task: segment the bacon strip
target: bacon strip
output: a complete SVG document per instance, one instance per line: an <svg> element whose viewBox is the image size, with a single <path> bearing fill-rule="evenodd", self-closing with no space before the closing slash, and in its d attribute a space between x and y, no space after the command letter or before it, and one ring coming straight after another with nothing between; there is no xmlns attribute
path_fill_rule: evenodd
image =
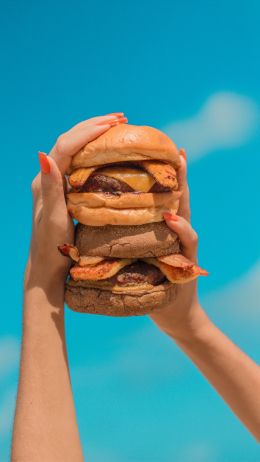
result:
<svg viewBox="0 0 260 462"><path fill-rule="evenodd" d="M144 161L137 163L154 178L156 182L163 186L172 190L178 190L178 186L177 175L176 171L172 165L160 161L152 160Z"/></svg>
<svg viewBox="0 0 260 462"><path fill-rule="evenodd" d="M80 266L93 265L97 265L95 264L99 263L105 259L104 257L84 256L80 256L77 247L74 246L69 244L65 244L58 246L58 250L62 253L61 254L70 258Z"/></svg>
<svg viewBox="0 0 260 462"><path fill-rule="evenodd" d="M96 167L91 167L87 168L83 167L85 168L79 168L73 171L71 175L69 177L69 182L72 187L76 190L81 188L85 183L90 176L96 169Z"/></svg>
<svg viewBox="0 0 260 462"><path fill-rule="evenodd" d="M105 260L95 265L89 265L82 267L77 265L73 266L70 270L70 274L73 280L77 281L78 280L91 280L95 281L100 280L107 279L113 276L118 272L124 267L132 263L132 259L113 259L109 260Z"/></svg>
<svg viewBox="0 0 260 462"><path fill-rule="evenodd" d="M158 267L170 282L175 283L185 283L195 279L199 276L208 276L209 272L201 268L196 264L180 254L172 254L166 257L150 258L144 258L143 260Z"/></svg>

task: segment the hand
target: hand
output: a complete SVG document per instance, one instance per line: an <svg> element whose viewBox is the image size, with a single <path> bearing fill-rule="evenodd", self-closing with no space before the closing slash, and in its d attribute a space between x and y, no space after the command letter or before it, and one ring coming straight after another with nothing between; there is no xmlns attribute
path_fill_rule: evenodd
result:
<svg viewBox="0 0 260 462"><path fill-rule="evenodd" d="M176 338L188 335L205 321L206 317L201 308L199 303L197 289L197 278L189 282L176 285L177 295L173 305L167 307L161 310L156 311L150 315L151 319L155 322L160 329L169 335ZM191 216L189 187L187 181L187 170L186 155L184 150L180 150L182 164L178 171L179 190L183 191L180 200L178 215L174 215L169 213L164 214L165 220L170 229L177 233L181 243L181 253L190 260L198 264L197 254L198 248L198 235L191 225L190 220Z"/></svg>
<svg viewBox="0 0 260 462"><path fill-rule="evenodd" d="M114 113L105 116L95 117L82 122L74 126L73 128L59 136L54 146L47 157L44 153L39 153L39 159L41 168L41 172L36 176L32 183L33 203L33 227L29 258L26 269L25 278L25 286L29 283L46 284L52 281L53 285L57 280L64 283L70 264L68 260L63 258L58 251L57 246L61 243L65 242L74 244L74 227L73 222L67 211L66 203L64 193L64 187L66 190L66 183L63 178L70 164L72 156L77 152L86 144L99 136L114 125L128 121L121 113Z"/></svg>

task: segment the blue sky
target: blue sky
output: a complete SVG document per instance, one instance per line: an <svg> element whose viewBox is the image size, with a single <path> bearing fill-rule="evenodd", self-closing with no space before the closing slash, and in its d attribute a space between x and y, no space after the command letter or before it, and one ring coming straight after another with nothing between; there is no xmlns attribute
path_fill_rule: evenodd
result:
<svg viewBox="0 0 260 462"><path fill-rule="evenodd" d="M151 125L166 130L179 145L187 147L193 225L200 237L199 262L211 272L209 277L199 281L201 303L212 318L238 345L259 362L259 338L260 308L259 304L260 250L259 242L260 58L259 20L260 6L258 1L153 1L75 2L47 1L40 3L30 1L2 3L0 16L1 86L2 193L6 195L1 205L6 227L1 228L2 256L3 311L0 329L0 435L1 461L7 461L14 396L16 385L21 323L22 281L30 237L31 209L30 183L38 171L37 151L50 149L58 135L80 121L94 115L124 110L130 123ZM66 323L68 348L77 413L86 459L95 462L191 462L254 462L260 459L259 447L204 379L171 341L158 331L147 317L123 319L78 315L67 310Z"/></svg>

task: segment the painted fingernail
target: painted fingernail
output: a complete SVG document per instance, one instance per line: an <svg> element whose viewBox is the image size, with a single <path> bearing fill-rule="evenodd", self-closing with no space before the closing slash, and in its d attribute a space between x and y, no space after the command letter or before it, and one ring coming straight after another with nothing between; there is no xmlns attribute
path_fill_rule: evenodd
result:
<svg viewBox="0 0 260 462"><path fill-rule="evenodd" d="M38 156L40 165L41 172L45 174L46 174L50 173L50 164L47 155L43 152L38 152Z"/></svg>
<svg viewBox="0 0 260 462"><path fill-rule="evenodd" d="M104 120L100 122L99 121L96 125L100 126L101 125L110 125L111 127L119 124L120 123L124 123L128 122L128 119L125 117L117 117L117 118L110 120Z"/></svg>
<svg viewBox="0 0 260 462"><path fill-rule="evenodd" d="M123 123L127 123L128 121L129 120L125 117L120 117L116 120L111 122L110 125L113 126Z"/></svg>
<svg viewBox="0 0 260 462"><path fill-rule="evenodd" d="M179 153L179 154L183 156L186 161L187 159L186 152L184 148L180 148Z"/></svg>
<svg viewBox="0 0 260 462"><path fill-rule="evenodd" d="M107 116L118 116L119 117L124 116L124 112L114 112L116 113L111 113L105 115Z"/></svg>
<svg viewBox="0 0 260 462"><path fill-rule="evenodd" d="M178 221L179 218L178 215L171 213L167 212L166 211L163 215L166 220L177 221Z"/></svg>

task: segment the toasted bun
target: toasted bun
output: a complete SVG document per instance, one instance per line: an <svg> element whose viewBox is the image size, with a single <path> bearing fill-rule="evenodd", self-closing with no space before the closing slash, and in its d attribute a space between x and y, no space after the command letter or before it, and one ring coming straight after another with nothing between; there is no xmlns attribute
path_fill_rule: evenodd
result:
<svg viewBox="0 0 260 462"><path fill-rule="evenodd" d="M84 255L105 257L128 258L133 258L154 257L173 254L178 252L180 248L177 234L169 229L165 222L160 222L156 223L148 224L137 226L114 226L108 225L104 227L85 226L79 223L76 228L76 237L75 244L77 247L80 255Z"/></svg>
<svg viewBox="0 0 260 462"><path fill-rule="evenodd" d="M69 209L75 206L82 206L92 208L96 208L103 207L119 209L132 208L152 208L164 206L165 207L171 207L180 197L182 193L178 190L173 192L157 193L139 193L135 192L123 193L120 195L98 192L79 192L67 194L67 205Z"/></svg>
<svg viewBox="0 0 260 462"><path fill-rule="evenodd" d="M109 290L103 290L92 288L82 286L80 281L72 285L68 282L66 285L65 296L65 301L72 310L83 313L107 315L110 316L135 316L148 314L166 307L176 299L177 289L177 285L168 282L154 287L148 290L142 290L138 291L135 289L132 293L129 289L124 293L114 293Z"/></svg>
<svg viewBox="0 0 260 462"><path fill-rule="evenodd" d="M163 221L163 213L167 211L176 215L179 205L179 200L177 200L169 207L164 206L153 208L138 208L120 209L104 207L94 208L87 207L80 205L69 204L68 209L70 215L80 223L88 226L123 225L129 225L134 226Z"/></svg>
<svg viewBox="0 0 260 462"><path fill-rule="evenodd" d="M70 174L74 169L82 167L89 167L111 163L126 161L133 161L155 159L165 161L172 164L178 169L181 164L179 152L177 147L168 136L159 130L148 126L140 126L124 124L120 124L111 128L100 136L83 147L78 153L73 156L69 172Z"/></svg>

